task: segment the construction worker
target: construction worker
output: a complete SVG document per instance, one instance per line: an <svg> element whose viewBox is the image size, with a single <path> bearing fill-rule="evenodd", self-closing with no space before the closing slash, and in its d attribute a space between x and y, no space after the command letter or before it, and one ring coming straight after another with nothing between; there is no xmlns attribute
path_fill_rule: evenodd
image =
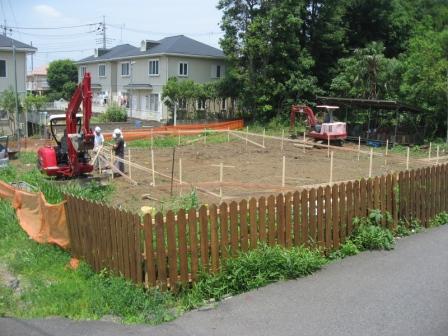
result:
<svg viewBox="0 0 448 336"><path fill-rule="evenodd" d="M94 165L95 169L98 169L99 167L99 162L101 159L99 154L97 154L101 149L103 145L104 141L104 137L101 132L101 128L97 126L94 130L94 144L93 153L95 154L96 158Z"/></svg>
<svg viewBox="0 0 448 336"><path fill-rule="evenodd" d="M112 137L115 141L115 143L113 146L114 154L116 158L121 159L121 160L115 160L115 168L124 174L124 163L122 160L124 160L124 154L125 144L123 136L121 130L117 128L113 132ZM121 174L116 174L119 175Z"/></svg>

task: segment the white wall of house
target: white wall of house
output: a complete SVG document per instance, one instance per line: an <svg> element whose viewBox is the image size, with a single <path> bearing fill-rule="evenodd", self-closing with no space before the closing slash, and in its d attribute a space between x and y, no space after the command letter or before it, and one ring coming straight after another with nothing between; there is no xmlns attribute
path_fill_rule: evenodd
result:
<svg viewBox="0 0 448 336"><path fill-rule="evenodd" d="M12 51L0 51L0 60L4 60L6 64L6 77L0 77L0 92L1 92L9 88L14 88L15 83L14 74L14 60ZM26 94L26 53L16 51L16 58L17 80L17 89L19 94Z"/></svg>
<svg viewBox="0 0 448 336"><path fill-rule="evenodd" d="M160 56L151 56L129 59L92 63L79 65L79 78L82 79L81 72L82 67L86 67L86 71L90 72L92 77L92 84L100 84L102 88L95 91L108 91L110 99L117 102L121 102L125 96L129 100L128 105L130 108L129 115L133 117L151 120L167 120L169 116L168 109L161 99L163 88L169 77L176 77L180 79L190 79L200 83L209 82L218 79L216 75L218 65L220 68L220 75L224 77L224 60L220 59L191 57L183 57L162 55ZM150 74L150 61L158 61L158 73ZM188 71L187 75L185 76L179 74L180 63L187 63ZM105 64L106 68L106 72L104 77L99 76L99 64ZM136 87L130 88L130 84L136 85L143 84L150 84L151 88ZM129 69L128 73L122 74L122 64L129 64Z"/></svg>

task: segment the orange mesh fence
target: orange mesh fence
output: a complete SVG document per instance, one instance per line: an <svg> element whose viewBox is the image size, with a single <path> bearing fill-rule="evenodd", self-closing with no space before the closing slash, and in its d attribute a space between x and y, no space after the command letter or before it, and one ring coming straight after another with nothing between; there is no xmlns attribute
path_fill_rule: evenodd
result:
<svg viewBox="0 0 448 336"><path fill-rule="evenodd" d="M65 249L69 248L69 237L64 206L64 202L55 205L47 203L42 193L31 193L16 189L6 183L0 181L0 198L7 199L11 201L16 211L17 217L20 225L27 234L34 240L40 243L50 243L55 244Z"/></svg>
<svg viewBox="0 0 448 336"><path fill-rule="evenodd" d="M124 130L123 135L126 141L149 139L151 138L151 134L176 135L190 135L199 134L205 130L231 130L240 129L244 127L244 123L242 119L238 120L203 124L186 124L174 126L163 126L155 128L148 129L130 130ZM105 140L110 140L112 133L104 133Z"/></svg>

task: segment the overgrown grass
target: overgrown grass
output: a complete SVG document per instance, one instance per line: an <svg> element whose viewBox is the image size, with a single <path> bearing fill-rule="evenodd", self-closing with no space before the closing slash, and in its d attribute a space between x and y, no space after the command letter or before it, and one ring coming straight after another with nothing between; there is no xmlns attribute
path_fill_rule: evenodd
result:
<svg viewBox="0 0 448 336"><path fill-rule="evenodd" d="M24 169L24 165L32 163L35 164L37 160L36 153L21 153L19 158L21 166L15 166L11 164L7 167L0 169L0 179L8 183L22 181L28 183L36 189L44 194L47 201L52 204L58 203L62 201L65 193L74 195L94 201L106 201L110 197L113 192L113 185L108 185L104 186L95 181L89 182L81 185L79 181L56 182L44 175L35 167Z"/></svg>
<svg viewBox="0 0 448 336"><path fill-rule="evenodd" d="M437 227L443 225L448 224L448 212L442 212L438 214L434 217L434 218L430 220L429 226L432 227Z"/></svg>
<svg viewBox="0 0 448 336"><path fill-rule="evenodd" d="M192 189L190 192L182 195L172 197L161 201L159 206L156 210L156 212L159 211L165 214L167 212L170 210L176 213L181 209L187 211L192 208L199 208L200 205L196 190Z"/></svg>
<svg viewBox="0 0 448 336"><path fill-rule="evenodd" d="M14 316L28 318L51 316L61 316L77 319L98 319L105 315L112 315L120 317L125 323L148 323L155 324L173 319L177 313L175 297L168 293L162 293L157 290L146 291L142 288L134 285L124 279L110 275L105 271L97 275L83 262L76 271L67 267L70 257L68 253L52 245L42 245L30 240L24 232L19 228L14 211L8 202L0 200L0 261L8 266L10 271L20 277L21 292L14 294L12 290L4 286L0 286L0 316Z"/></svg>
<svg viewBox="0 0 448 336"><path fill-rule="evenodd" d="M309 249L302 247L295 247L288 249L278 246L273 246L261 245L257 248L245 253L241 253L235 258L226 259L223 265L223 270L216 275L210 275L206 274L202 275L199 281L193 285L192 289L187 291L181 295L182 306L187 309L195 308L200 306L211 299L215 300L219 300L228 295L233 295L261 287L279 280L292 279L306 276L320 269L327 261L319 251Z"/></svg>
<svg viewBox="0 0 448 336"><path fill-rule="evenodd" d="M223 133L217 132L211 130L207 130L198 135L194 135L188 136L181 135L180 140L180 146L184 146L189 145L193 143L204 143L204 137L206 144L216 144L228 142L228 138L227 133ZM153 140L153 148L170 148L174 147L179 146L179 136L173 136L169 135L167 136L155 136ZM133 140L126 143L129 148L151 148L151 139L142 139L140 140ZM235 141L234 137L230 137L230 141Z"/></svg>

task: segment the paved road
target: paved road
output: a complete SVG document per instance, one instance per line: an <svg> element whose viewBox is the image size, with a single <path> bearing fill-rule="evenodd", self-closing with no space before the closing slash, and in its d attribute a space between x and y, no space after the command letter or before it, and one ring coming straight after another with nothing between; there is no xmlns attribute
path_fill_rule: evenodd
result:
<svg viewBox="0 0 448 336"><path fill-rule="evenodd" d="M0 336L87 335L97 336L130 335L196 335L323 335L327 336L350 335L362 336L367 335L408 335L448 336L448 225L422 233L399 241L395 250L390 252L369 252L331 264L322 271L303 279L279 283L229 299L214 309L206 311L193 311L170 323L155 327L141 326L126 326L105 322L82 322L63 319L31 320L0 319Z"/></svg>

